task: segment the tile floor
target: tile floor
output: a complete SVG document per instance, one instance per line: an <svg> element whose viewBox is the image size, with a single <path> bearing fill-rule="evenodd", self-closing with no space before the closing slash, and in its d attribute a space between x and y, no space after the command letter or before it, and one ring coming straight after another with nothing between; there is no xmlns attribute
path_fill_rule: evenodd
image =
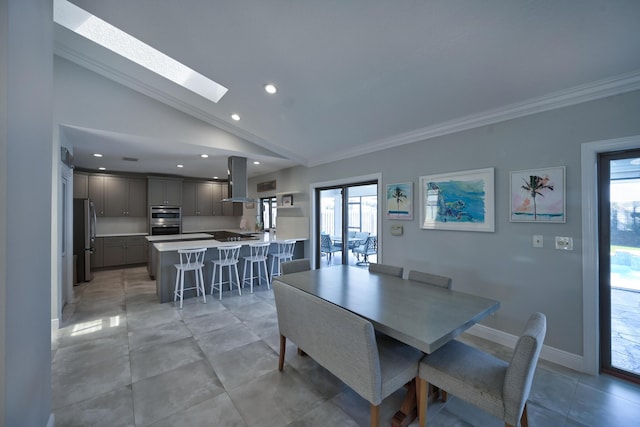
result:
<svg viewBox="0 0 640 427"><path fill-rule="evenodd" d="M99 272L93 281L76 287L76 301L65 308L63 315L64 326L53 344L52 371L53 405L57 426L331 426L368 426L369 404L309 358L298 356L292 343L288 346L285 369L282 373L277 371L278 331L272 292L259 286L253 294L224 294L222 302L209 298L206 304L193 299L186 301L182 310L156 302L154 282L149 280L144 268ZM640 415L640 387L606 376L592 377L543 362L538 367L529 402L530 426L635 426ZM500 421L452 396L446 404L430 404L428 426L504 426ZM381 425L388 425L403 396L402 389L382 402ZM503 357L509 354L509 350L465 335L463 339Z"/></svg>

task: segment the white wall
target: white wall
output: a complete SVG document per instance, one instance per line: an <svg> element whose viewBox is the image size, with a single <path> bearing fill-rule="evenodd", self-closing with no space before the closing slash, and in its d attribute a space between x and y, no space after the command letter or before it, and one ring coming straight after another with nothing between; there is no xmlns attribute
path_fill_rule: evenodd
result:
<svg viewBox="0 0 640 427"><path fill-rule="evenodd" d="M52 143L52 95L53 29L51 0L3 0L0 27L0 69L4 70L0 84L2 95L0 114L2 125L0 157L0 213L0 254L2 258L0 299L7 302L2 311L0 334L4 362L0 368L1 389L0 426L39 426L52 425L51 402L51 347L50 343L51 251L51 224L47 217L51 211Z"/></svg>
<svg viewBox="0 0 640 427"><path fill-rule="evenodd" d="M583 348L582 306L581 169L580 149L582 143L619 137L640 134L640 121L636 118L640 107L640 91L503 122L312 168L295 168L250 180L249 189L255 191L256 182L277 179L278 191L312 183L382 172L384 185L399 182L414 181L414 221L392 221L382 218L383 240L382 254L385 263L452 276L454 289L491 297L501 301L501 309L482 324L508 334L518 335L531 311L541 311L547 314L549 326L545 345L582 358ZM495 202L496 232L487 233L423 230L419 228L419 176L482 168L495 167ZM567 199L567 223L561 224L510 223L508 213L509 171L537 168L551 166L566 166ZM573 236L575 249L570 252L556 251L552 243L554 236ZM392 224L403 224L405 231L402 237L391 236L389 229ZM543 234L545 243L542 249L532 247L533 234Z"/></svg>

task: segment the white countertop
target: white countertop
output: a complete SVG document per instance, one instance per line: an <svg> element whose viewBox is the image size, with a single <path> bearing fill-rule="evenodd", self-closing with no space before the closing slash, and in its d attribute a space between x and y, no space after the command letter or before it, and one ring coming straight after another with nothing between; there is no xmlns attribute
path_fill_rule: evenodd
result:
<svg viewBox="0 0 640 427"><path fill-rule="evenodd" d="M213 248L223 246L243 245L243 246L261 242L269 242L274 243L285 239L278 239L276 234L272 239L269 233L263 233L262 237L256 240L235 241L229 242L223 242L213 239L166 242L162 242L154 243L154 247L160 252L175 251L182 249ZM293 238L298 241L308 240L307 238Z"/></svg>
<svg viewBox="0 0 640 427"><path fill-rule="evenodd" d="M139 236L148 236L148 233L144 232L141 232L137 233L123 233L103 234L98 234L95 236L99 238L106 237L118 237Z"/></svg>
<svg viewBox="0 0 640 427"><path fill-rule="evenodd" d="M150 242L159 242L175 241L184 240L211 239L211 235L207 233L192 233L190 234L183 234L165 235L161 235L147 236L146 239Z"/></svg>

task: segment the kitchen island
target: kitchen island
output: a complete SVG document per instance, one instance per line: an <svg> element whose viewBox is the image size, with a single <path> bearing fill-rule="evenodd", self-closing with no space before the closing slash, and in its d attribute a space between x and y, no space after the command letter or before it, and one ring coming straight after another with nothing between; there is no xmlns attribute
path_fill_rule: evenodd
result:
<svg viewBox="0 0 640 427"><path fill-rule="evenodd" d="M198 240L167 241L152 243L152 256L156 261L152 272L156 282L157 295L161 303L173 301L173 293L175 284L176 272L174 265L179 263L178 250L187 249L207 248L204 271L205 285L208 293L212 272L212 259L217 259L218 255L217 247L224 246L242 245L238 266L239 276L242 281L244 261L242 257L249 255L249 247L250 243L267 242L272 242L269 253L277 252L277 242L285 239L279 239L275 236L270 236L268 232L253 236L252 240L230 241L219 241L211 238ZM294 259L304 258L304 247L303 242L309 239L305 238L293 239L297 241L294 252ZM194 276L188 273L185 277L185 288L193 286ZM185 291L184 299L196 296L194 291Z"/></svg>

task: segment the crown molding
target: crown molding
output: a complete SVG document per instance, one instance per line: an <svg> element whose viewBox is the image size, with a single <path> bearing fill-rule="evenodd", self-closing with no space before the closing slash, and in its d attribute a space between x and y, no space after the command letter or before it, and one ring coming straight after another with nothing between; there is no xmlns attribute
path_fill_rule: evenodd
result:
<svg viewBox="0 0 640 427"><path fill-rule="evenodd" d="M579 86L528 100L437 124L369 143L362 144L352 149L330 154L321 158L317 158L309 162L309 166L314 166L363 155L382 150L450 134L521 117L604 98L640 89L640 70L632 73L622 75Z"/></svg>

